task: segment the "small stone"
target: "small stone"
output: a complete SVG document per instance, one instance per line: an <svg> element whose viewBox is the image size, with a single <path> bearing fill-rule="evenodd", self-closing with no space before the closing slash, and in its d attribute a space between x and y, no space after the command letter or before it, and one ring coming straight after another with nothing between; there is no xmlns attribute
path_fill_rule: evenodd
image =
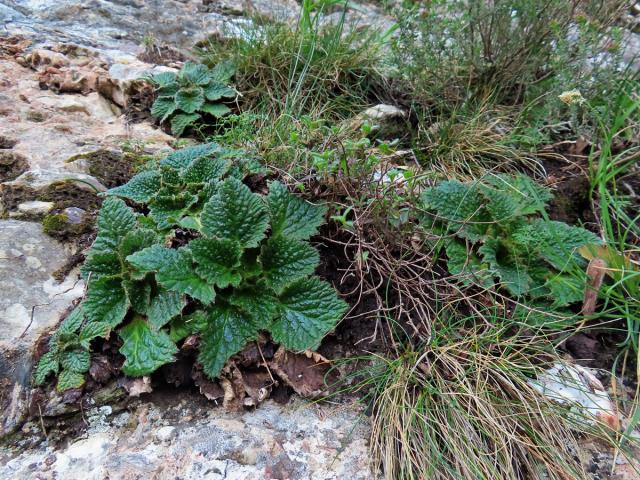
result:
<svg viewBox="0 0 640 480"><path fill-rule="evenodd" d="M362 114L365 119L367 119L378 122L389 120L389 119L404 118L406 114L403 110L397 107L391 105L383 104L379 104L364 111Z"/></svg>
<svg viewBox="0 0 640 480"><path fill-rule="evenodd" d="M165 426L158 429L155 435L156 440L160 442L168 442L176 436L176 428L172 426Z"/></svg>
<svg viewBox="0 0 640 480"><path fill-rule="evenodd" d="M361 127L365 122L371 124L370 136L374 138L389 140L402 137L407 133L406 122L406 112L399 108L391 105L380 104L366 110L356 117L354 124L355 127Z"/></svg>
<svg viewBox="0 0 640 480"><path fill-rule="evenodd" d="M36 217L48 214L54 208L55 204L52 202L39 201L35 200L36 201L30 201L24 202L18 205L18 212L26 217Z"/></svg>

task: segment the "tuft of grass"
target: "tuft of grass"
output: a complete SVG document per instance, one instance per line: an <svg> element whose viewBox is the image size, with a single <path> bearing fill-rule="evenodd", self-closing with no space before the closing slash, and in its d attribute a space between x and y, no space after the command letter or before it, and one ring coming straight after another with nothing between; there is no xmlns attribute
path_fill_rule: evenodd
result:
<svg viewBox="0 0 640 480"><path fill-rule="evenodd" d="M482 321L476 318L438 325L430 341L407 349L395 358L372 357L372 367L358 372L360 381L348 388L366 391L372 414L372 434L371 449L374 465L383 469L385 479L447 479L556 479L560 480L588 478L576 454L580 435L589 435L611 443L616 434L605 425L587 418L540 395L533 380L546 368L561 361L550 339L541 334L522 328L493 311Z"/></svg>
<svg viewBox="0 0 640 480"><path fill-rule="evenodd" d="M346 24L344 12L337 22L323 22L323 8L315 9L313 2L306 0L303 4L302 12L296 28L284 23L267 22L257 19L243 27L243 33L236 38L222 42L211 41L200 49L199 54L205 64L213 65L226 60L231 60L237 65L236 86L242 94L241 102L244 111L268 112L271 117L282 115L297 117L310 113L316 118L345 118L359 112L384 92L385 79L381 69L383 49L388 39L388 33Z"/></svg>
<svg viewBox="0 0 640 480"><path fill-rule="evenodd" d="M524 140L519 137L517 143L512 134L518 113L508 108L500 108L493 106L491 100L486 100L478 105L455 108L446 114L425 115L418 123L417 132L413 141L416 154L422 166L438 172L446 177L467 180L484 176L490 172L503 171L527 170L537 172L541 171L539 158L518 146Z"/></svg>

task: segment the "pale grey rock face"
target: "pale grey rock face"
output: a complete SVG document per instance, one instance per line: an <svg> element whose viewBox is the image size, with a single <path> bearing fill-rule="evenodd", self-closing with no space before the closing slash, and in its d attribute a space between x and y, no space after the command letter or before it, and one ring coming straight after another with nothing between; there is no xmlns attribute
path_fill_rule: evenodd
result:
<svg viewBox="0 0 640 480"><path fill-rule="evenodd" d="M24 415L28 395L30 370L32 366L32 355L35 344L42 334L56 325L62 315L83 292L84 288L83 282L72 276L60 284L52 277L52 273L64 265L69 255L64 246L43 233L41 224L11 220L0 220L0 381L6 394L2 396L0 414L0 436L16 427Z"/></svg>
<svg viewBox="0 0 640 480"><path fill-rule="evenodd" d="M30 69L19 65L13 61L0 59L0 81L3 85L0 102L4 115L0 115L0 131L14 141L11 151L26 157L30 169L42 169L63 171L69 168L65 162L71 157L101 148L121 146L124 142L137 142L156 149L165 148L174 139L146 123L128 125L117 107L96 92L83 95L79 93L61 94L41 89L36 74Z"/></svg>
<svg viewBox="0 0 640 480"><path fill-rule="evenodd" d="M133 411L110 415L108 410L96 408L87 411L88 435L58 450L45 447L26 452L6 462L0 469L0 478L30 479L35 471L40 479L117 479L138 478L199 480L204 479L232 479L253 480L257 479L334 480L367 480L375 478L370 472L367 437L369 432L361 412L348 407L340 409L297 402L284 407L268 400L256 410L234 414L228 413L219 408L191 408L185 400L174 406L160 409L153 404L143 404Z"/></svg>

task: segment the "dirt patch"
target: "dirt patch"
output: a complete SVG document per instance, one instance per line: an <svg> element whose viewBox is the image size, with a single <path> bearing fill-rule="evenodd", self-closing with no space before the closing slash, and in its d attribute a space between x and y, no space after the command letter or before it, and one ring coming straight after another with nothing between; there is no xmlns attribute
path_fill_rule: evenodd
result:
<svg viewBox="0 0 640 480"><path fill-rule="evenodd" d="M15 179L23 173L28 170L29 166L28 160L24 155L8 150L0 150L0 182L10 181ZM7 140L6 137L2 137L0 140Z"/></svg>

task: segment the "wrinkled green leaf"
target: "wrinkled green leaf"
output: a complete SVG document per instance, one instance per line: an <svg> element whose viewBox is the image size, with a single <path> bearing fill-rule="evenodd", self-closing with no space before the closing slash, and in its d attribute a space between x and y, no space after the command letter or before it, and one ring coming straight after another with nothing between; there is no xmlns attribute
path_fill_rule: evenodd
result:
<svg viewBox="0 0 640 480"><path fill-rule="evenodd" d="M229 299L231 304L239 308L253 319L255 325L264 330L270 329L274 317L277 311L278 305L278 298L263 285L259 285L255 287L243 289L239 288L234 290Z"/></svg>
<svg viewBox="0 0 640 480"><path fill-rule="evenodd" d="M227 98L235 98L236 94L235 90L227 86L223 83L217 82L211 82L204 90L207 100L214 102L214 101L219 100L224 97Z"/></svg>
<svg viewBox="0 0 640 480"><path fill-rule="evenodd" d="M177 93L175 97L175 103L179 109L186 113L191 114L199 110L203 107L205 101L203 88L197 87L190 87L188 88L181 88Z"/></svg>
<svg viewBox="0 0 640 480"><path fill-rule="evenodd" d="M271 221L272 234L275 236L280 235L294 239L307 239L317 233L318 227L324 223L324 216L326 213L326 206L313 205L290 193L284 185L274 180L270 185L267 199Z"/></svg>
<svg viewBox="0 0 640 480"><path fill-rule="evenodd" d="M107 338L112 329L112 328L108 323L102 322L92 322L85 325L81 330L79 336L80 345L85 349L89 349L92 340L96 338Z"/></svg>
<svg viewBox="0 0 640 480"><path fill-rule="evenodd" d="M238 241L242 247L256 247L259 241L263 239L268 225L268 217L266 208L260 196L251 192L248 187L238 180L229 178L221 184L218 192L205 204L201 217L201 221L204 233L209 236Z"/></svg>
<svg viewBox="0 0 640 480"><path fill-rule="evenodd" d="M96 280L102 277L118 276L122 274L122 265L117 252L113 251L96 250L94 249L89 252L81 269L82 278Z"/></svg>
<svg viewBox="0 0 640 480"><path fill-rule="evenodd" d="M69 370L63 370L58 377L57 390L61 392L74 388L79 388L83 386L85 382L84 374Z"/></svg>
<svg viewBox="0 0 640 480"><path fill-rule="evenodd" d="M181 170L186 168L194 161L203 157L211 157L216 153L220 152L220 147L214 143L206 143L188 147L175 151L164 159L160 161L160 165L176 169Z"/></svg>
<svg viewBox="0 0 640 480"><path fill-rule="evenodd" d="M281 343L287 348L295 350L316 349L322 339L338 322L347 310L347 304L337 297L335 290L328 284L315 277L300 280L286 289L279 298L280 316L274 323L272 327L272 337L276 342Z"/></svg>
<svg viewBox="0 0 640 480"><path fill-rule="evenodd" d="M211 238L199 238L190 242L188 246L194 260L197 264L196 271L202 278L206 279L209 283L214 284L220 288L225 288L230 285L237 286L240 282L242 278L238 270L240 263L240 258L242 251L239 244L234 241Z"/></svg>
<svg viewBox="0 0 640 480"><path fill-rule="evenodd" d="M215 290L210 284L196 273L191 256L188 251L182 249L178 250L172 250L175 254L171 260L159 270L156 276L157 281L166 288L172 291L186 294L206 304L211 303L215 298Z"/></svg>
<svg viewBox="0 0 640 480"><path fill-rule="evenodd" d="M58 374L59 370L59 365L58 358L55 352L50 351L44 354L40 359L36 368L34 376L34 380L36 385L42 385L45 381L48 375L52 374Z"/></svg>
<svg viewBox="0 0 640 480"><path fill-rule="evenodd" d="M164 122L168 118L177 110L178 106L175 101L174 97L165 96L161 96L156 99L151 108L150 112L152 116L159 119L160 123Z"/></svg>
<svg viewBox="0 0 640 480"><path fill-rule="evenodd" d="M206 102L201 106L199 111L206 113L213 116L217 118L226 115L232 111L228 106L220 103L216 103Z"/></svg>
<svg viewBox="0 0 640 480"><path fill-rule="evenodd" d="M133 376L141 376L151 373L163 365L174 361L174 355L178 352L177 348L165 331L151 329L147 322L139 318L137 318L120 330L119 334L123 341L120 351L126 359L122 369L125 374Z"/></svg>
<svg viewBox="0 0 640 480"><path fill-rule="evenodd" d="M161 175L158 171L151 170L141 172L130 179L128 183L111 189L105 194L110 195L114 195L132 200L137 203L145 203L153 198L161 187Z"/></svg>
<svg viewBox="0 0 640 480"><path fill-rule="evenodd" d="M205 85L209 83L211 79L211 75L209 69L205 65L194 63L196 62L187 61L183 66L179 74L187 81L193 84L200 85Z"/></svg>
<svg viewBox="0 0 640 480"><path fill-rule="evenodd" d="M113 328L122 322L129 308L130 304L121 280L104 277L90 282L86 297L83 303L83 309L87 317L90 322L103 322L108 324Z"/></svg>
<svg viewBox="0 0 640 480"><path fill-rule="evenodd" d="M81 348L68 350L62 353L60 363L64 369L78 373L85 373L89 370L91 359L89 351Z"/></svg>
<svg viewBox="0 0 640 480"><path fill-rule="evenodd" d="M165 87L170 85L176 82L176 77L177 77L176 73L167 71L168 72L162 72L152 75L151 79L157 86L161 87Z"/></svg>
<svg viewBox="0 0 640 480"><path fill-rule="evenodd" d="M107 251L116 250L123 237L136 226L136 216L132 209L127 206L123 200L113 197L108 197L103 202L97 221L97 236L93 246L93 250L103 250Z"/></svg>
<svg viewBox="0 0 640 480"><path fill-rule="evenodd" d="M317 251L311 246L304 242L286 237L280 236L276 236L269 239L262 247L260 259L267 285L277 292L281 291L290 284L299 279L307 276L313 273L319 262L319 256Z"/></svg>
<svg viewBox="0 0 640 480"><path fill-rule="evenodd" d="M171 120L171 130L173 135L177 137L181 136L186 128L192 125L202 117L196 113L192 113L190 114L178 114L174 116Z"/></svg>
<svg viewBox="0 0 640 480"><path fill-rule="evenodd" d="M243 348L249 340L256 340L258 331L251 318L236 308L215 304L209 311L207 320L208 326L201 336L200 347L200 353L198 359L207 375L212 378L216 377L228 359Z"/></svg>
<svg viewBox="0 0 640 480"><path fill-rule="evenodd" d="M181 313L186 304L184 296L179 293L165 290L160 290L151 301L150 306L147 311L148 321L151 326L155 329L159 329L166 325L172 319Z"/></svg>
<svg viewBox="0 0 640 480"><path fill-rule="evenodd" d="M187 183L206 183L220 179L230 168L230 162L223 159L203 157L199 157L192 161L185 169L182 173L182 180Z"/></svg>

